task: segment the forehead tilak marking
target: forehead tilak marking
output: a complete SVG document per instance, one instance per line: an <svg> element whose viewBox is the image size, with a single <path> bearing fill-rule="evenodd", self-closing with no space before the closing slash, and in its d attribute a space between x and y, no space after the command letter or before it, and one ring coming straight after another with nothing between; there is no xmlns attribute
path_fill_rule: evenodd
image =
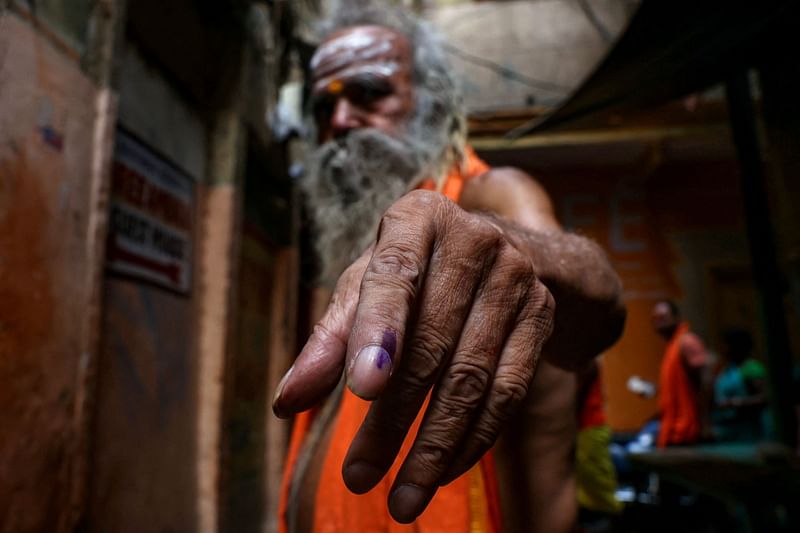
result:
<svg viewBox="0 0 800 533"><path fill-rule="evenodd" d="M389 78L400 68L398 63L393 61L385 61L366 64L354 65L343 70L337 72L333 75L321 79L314 85L323 87L329 92L336 94L341 91L342 80L359 75L374 75Z"/></svg>
<svg viewBox="0 0 800 533"><path fill-rule="evenodd" d="M384 35L376 36L373 30L365 29L356 29L338 37L332 39L322 44L312 58L310 66L315 70L326 63L330 65L325 65L327 70L355 60L368 60L390 51L395 40L395 35Z"/></svg>

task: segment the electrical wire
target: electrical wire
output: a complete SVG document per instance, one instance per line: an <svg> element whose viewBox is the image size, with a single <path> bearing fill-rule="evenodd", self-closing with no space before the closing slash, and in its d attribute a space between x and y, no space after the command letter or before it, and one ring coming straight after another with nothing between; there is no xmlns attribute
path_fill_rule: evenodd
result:
<svg viewBox="0 0 800 533"><path fill-rule="evenodd" d="M606 43L611 44L614 40L614 36L611 31L608 30L587 0L576 0L588 21L596 30Z"/></svg>
<svg viewBox="0 0 800 533"><path fill-rule="evenodd" d="M552 92L563 94L570 92L571 88L566 86L544 80L534 78L488 59L466 52L451 44L447 43L443 43L443 47L445 51L467 62L487 69L492 71L506 79L517 82L532 88Z"/></svg>

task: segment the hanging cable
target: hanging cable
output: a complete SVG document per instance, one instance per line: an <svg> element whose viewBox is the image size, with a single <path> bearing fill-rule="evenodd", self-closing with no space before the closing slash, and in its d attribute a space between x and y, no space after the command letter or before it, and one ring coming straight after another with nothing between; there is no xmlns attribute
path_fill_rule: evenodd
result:
<svg viewBox="0 0 800 533"><path fill-rule="evenodd" d="M577 0L577 2L589 22L596 30L607 44L611 44L614 40L614 36L611 31L609 31L600 19L597 14L587 0Z"/></svg>
<svg viewBox="0 0 800 533"><path fill-rule="evenodd" d="M520 83L532 88L564 94L570 92L571 88L566 86L544 80L537 79L485 58L466 52L451 44L447 43L443 43L444 50L453 55L467 62L487 69L492 71L506 79Z"/></svg>

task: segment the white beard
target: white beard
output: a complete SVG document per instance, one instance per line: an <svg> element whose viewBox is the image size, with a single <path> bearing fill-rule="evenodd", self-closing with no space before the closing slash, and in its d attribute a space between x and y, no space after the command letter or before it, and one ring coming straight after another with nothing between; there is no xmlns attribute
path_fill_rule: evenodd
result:
<svg viewBox="0 0 800 533"><path fill-rule="evenodd" d="M347 136L327 143L314 150L306 164L305 174L300 183L311 220L314 244L319 266L319 282L326 284L332 284L343 271L369 247L374 239L380 219L387 208L431 174L424 153L408 134L403 138L391 136L379 130L370 128L351 131Z"/></svg>

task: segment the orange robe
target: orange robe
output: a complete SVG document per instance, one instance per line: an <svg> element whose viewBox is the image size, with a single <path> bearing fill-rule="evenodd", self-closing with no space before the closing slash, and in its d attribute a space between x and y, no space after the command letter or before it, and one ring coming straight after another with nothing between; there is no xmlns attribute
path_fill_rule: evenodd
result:
<svg viewBox="0 0 800 533"><path fill-rule="evenodd" d="M681 339L689 330L688 324L683 322L678 327L667 345L661 367L659 379L659 405L661 420L657 445L661 448L671 445L689 444L697 441L700 434L700 423L697 387L691 382L681 351Z"/></svg>
<svg viewBox="0 0 800 533"><path fill-rule="evenodd" d="M422 416L417 417L393 466L381 482L367 494L355 495L346 488L342 479L341 468L349 446L369 408L369 402L360 399L345 389L338 412L335 416L329 447L326 452L315 497L313 533L388 532L451 533L500 533L500 513L494 465L491 453L487 453L477 466L448 485L439 489L426 510L413 524L405 525L395 522L388 513L387 504L390 488L417 433ZM307 410L296 417L282 486L280 508L280 533L288 533L286 514L292 472L305 436L309 431L314 413ZM442 193L458 203L465 181L485 172L490 168L468 148L464 163L451 171L443 185ZM421 189L435 190L433 181L422 183Z"/></svg>
<svg viewBox="0 0 800 533"><path fill-rule="evenodd" d="M599 372L592 382L580 408L578 429L582 430L587 428L607 426L607 419L605 411L602 384Z"/></svg>

